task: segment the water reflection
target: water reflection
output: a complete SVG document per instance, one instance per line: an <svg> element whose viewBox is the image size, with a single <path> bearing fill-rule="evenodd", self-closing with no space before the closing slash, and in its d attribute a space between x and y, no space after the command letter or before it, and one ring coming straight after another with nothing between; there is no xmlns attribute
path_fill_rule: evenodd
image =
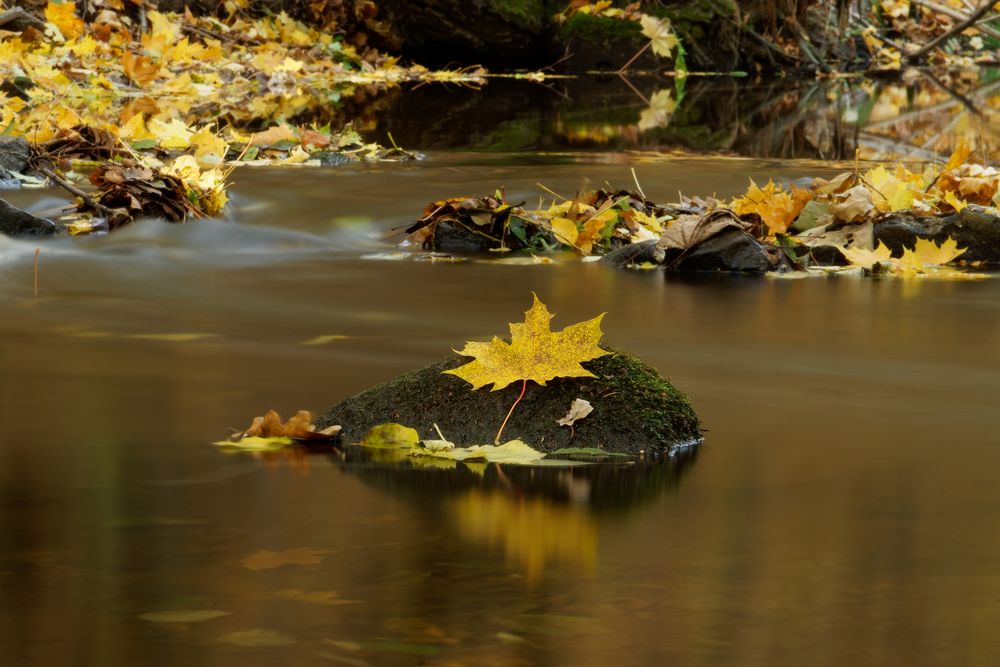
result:
<svg viewBox="0 0 1000 667"><path fill-rule="evenodd" d="M954 74L946 81L919 72L901 81L850 79L756 83L734 78L690 78L681 84L668 79L586 78L548 81L544 84L496 79L479 91L431 87L399 92L370 129L376 137L391 133L399 143L423 149L458 148L506 151L585 149L649 151L715 151L762 158L853 159L856 154L869 159L919 158L930 159L948 153L960 138L980 143L992 160L997 158L1000 84L992 70Z"/></svg>
<svg viewBox="0 0 1000 667"><path fill-rule="evenodd" d="M502 553L508 564L530 581L536 581L551 567L591 575L598 565L599 537L597 518L602 514L627 512L676 487L697 458L697 448L687 449L670 458L652 462L602 463L564 467L548 466L502 466L495 464L462 463L424 458L413 459L392 450L368 450L350 446L340 453L342 469L380 490L437 515L470 552Z"/></svg>

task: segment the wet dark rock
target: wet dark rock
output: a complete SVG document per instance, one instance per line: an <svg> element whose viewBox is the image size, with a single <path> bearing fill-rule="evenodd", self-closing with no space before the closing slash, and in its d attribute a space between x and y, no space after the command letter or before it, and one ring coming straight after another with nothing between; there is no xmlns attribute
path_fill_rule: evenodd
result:
<svg viewBox="0 0 1000 667"><path fill-rule="evenodd" d="M657 244L657 240L653 239L627 245L614 249L602 257L601 261L606 264L620 268L647 263L659 264L663 262L665 253Z"/></svg>
<svg viewBox="0 0 1000 667"><path fill-rule="evenodd" d="M49 220L37 217L10 204L4 200L0 198L0 232L9 236L33 236L52 235L56 230L56 224Z"/></svg>
<svg viewBox="0 0 1000 667"><path fill-rule="evenodd" d="M6 136L0 136L0 177L6 172L25 173L31 154L29 143L24 139L20 137Z"/></svg>
<svg viewBox="0 0 1000 667"><path fill-rule="evenodd" d="M960 212L941 217L917 217L906 214L897 214L874 225L874 237L876 242L882 242L898 256L904 247L913 249L917 238L929 239L939 244L950 237L968 250L960 259L967 261L981 261L993 264L1000 264L1000 217L990 213L983 207L971 205Z"/></svg>
<svg viewBox="0 0 1000 667"><path fill-rule="evenodd" d="M683 253L675 252L664 260L668 269L680 271L716 271L762 273L776 269L780 266L781 254L777 248L763 243L743 231L732 229L718 234Z"/></svg>
<svg viewBox="0 0 1000 667"><path fill-rule="evenodd" d="M503 440L518 438L540 450L550 452L563 447L593 447L630 455L669 453L700 439L699 421L687 398L650 366L627 354L617 352L584 364L597 378L557 378L543 387L531 382L504 430ZM372 426L393 421L415 428L422 437L435 437L435 422L448 439L461 444L491 444L501 423L522 389L518 382L499 391L473 390L467 382L443 372L469 362L468 358L454 354L428 367L403 375L339 403L317 421L317 429L340 423L345 442L358 441ZM556 424L577 397L590 401L594 411L571 428Z"/></svg>

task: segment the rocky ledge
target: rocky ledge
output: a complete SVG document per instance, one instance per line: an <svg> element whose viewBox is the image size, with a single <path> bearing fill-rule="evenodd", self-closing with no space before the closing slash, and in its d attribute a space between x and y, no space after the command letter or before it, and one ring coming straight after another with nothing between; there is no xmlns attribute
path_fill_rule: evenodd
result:
<svg viewBox="0 0 1000 667"><path fill-rule="evenodd" d="M519 439L544 453L566 448L598 448L610 453L656 456L670 454L700 441L700 423L686 396L650 366L625 353L616 352L583 364L596 378L559 378L541 386L531 383L504 430L504 439ZM473 391L468 383L445 372L469 361L455 353L433 365L403 375L339 403L317 421L317 429L340 423L344 441L357 442L373 426L391 421L415 428L422 438L437 438L434 423L449 440L466 445L490 443L521 390L520 382L495 392L484 389ZM577 398L589 401L594 411L571 426L557 424Z"/></svg>

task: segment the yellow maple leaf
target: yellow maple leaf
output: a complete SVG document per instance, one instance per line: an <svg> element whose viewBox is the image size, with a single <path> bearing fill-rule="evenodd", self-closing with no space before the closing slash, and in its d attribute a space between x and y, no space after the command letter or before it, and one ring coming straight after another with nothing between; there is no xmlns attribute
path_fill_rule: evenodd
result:
<svg viewBox="0 0 1000 667"><path fill-rule="evenodd" d="M524 323L510 323L511 340L510 344L495 336L489 343L470 341L457 354L474 357L474 361L444 372L455 375L472 384L474 390L491 383L495 392L518 380L532 380L541 385L557 377L595 377L581 363L609 354L597 345L603 334L600 327L603 314L589 320L571 325L559 332L551 332L549 325L552 315L544 304L533 293L533 305L525 314Z"/></svg>
<svg viewBox="0 0 1000 667"><path fill-rule="evenodd" d="M907 250L903 253L905 258L908 253L923 266L940 266L953 261L966 252L967 248L959 248L957 242L953 238L949 237L938 246L930 240L921 238L916 239L914 251Z"/></svg>
<svg viewBox="0 0 1000 667"><path fill-rule="evenodd" d="M157 77L160 70L160 65L145 55L136 55L129 51L125 51L122 56L122 65L125 75L134 83L140 87L144 87L153 82Z"/></svg>
<svg viewBox="0 0 1000 667"><path fill-rule="evenodd" d="M147 126L148 130L154 134L157 138L161 147L166 149L177 148L187 148L190 144L193 133L183 121L179 119L173 119L168 122L164 122L154 118L148 121Z"/></svg>
<svg viewBox="0 0 1000 667"><path fill-rule="evenodd" d="M916 199L924 199L926 194L922 191L925 186L923 175L908 171L902 164L898 164L892 174L881 165L864 173L861 179L872 193L872 200L878 210L883 211L893 211L906 210L912 208Z"/></svg>
<svg viewBox="0 0 1000 667"><path fill-rule="evenodd" d="M73 39L83 34L84 26L83 20L76 15L76 2L67 2L61 3L49 2L46 7L44 12L46 20L56 26L59 30L63 37L67 40Z"/></svg>
<svg viewBox="0 0 1000 667"><path fill-rule="evenodd" d="M865 249L854 247L848 247L840 248L841 252L848 261L854 266L859 266L869 270L873 268L875 264L888 264L891 260L891 250L880 241L874 250Z"/></svg>
<svg viewBox="0 0 1000 667"><path fill-rule="evenodd" d="M679 42L673 30L669 19L656 17L648 15L642 15L640 19L642 34L650 40L650 46L655 54L662 57L669 57Z"/></svg>
<svg viewBox="0 0 1000 667"><path fill-rule="evenodd" d="M767 226L770 235L784 233L812 197L809 191L793 187L791 192L787 192L770 180L765 187L761 188L751 179L747 193L732 202L732 210L739 215L756 213Z"/></svg>

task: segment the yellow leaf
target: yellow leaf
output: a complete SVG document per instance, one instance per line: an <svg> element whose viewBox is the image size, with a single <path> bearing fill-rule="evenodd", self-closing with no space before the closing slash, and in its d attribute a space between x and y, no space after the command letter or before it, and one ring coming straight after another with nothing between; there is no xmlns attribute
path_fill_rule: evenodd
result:
<svg viewBox="0 0 1000 667"><path fill-rule="evenodd" d="M145 114L140 112L134 115L119 129L118 136L122 139L128 141L139 141L149 139L156 139L155 135L147 129L145 118Z"/></svg>
<svg viewBox="0 0 1000 667"><path fill-rule="evenodd" d="M604 314L587 321L571 325L559 332L552 332L549 327L552 316L544 304L533 294L533 305L525 314L525 323L510 323L511 342L507 343L495 336L490 343L469 341L458 354L474 357L474 361L445 372L460 377L473 385L474 390L491 383L495 392L518 380L533 380L541 385L556 377L594 377L581 363L609 354L597 345L603 335L599 325Z"/></svg>
<svg viewBox="0 0 1000 667"><path fill-rule="evenodd" d="M939 246L927 239L917 238L914 251L905 250L904 256L909 252L923 266L938 266L946 264L956 259L968 249L958 247L957 243L953 238L949 237Z"/></svg>
<svg viewBox="0 0 1000 667"><path fill-rule="evenodd" d="M177 148L186 148L190 146L193 133L183 121L179 119L173 119L168 122L164 122L157 119L151 119L147 124L147 129L156 136L161 147L166 149Z"/></svg>
<svg viewBox="0 0 1000 667"><path fill-rule="evenodd" d="M206 157L213 157L220 161L225 155L228 150L229 145L226 140L212 132L207 125L190 136L189 144L196 149L194 155L201 165Z"/></svg>
<svg viewBox="0 0 1000 667"><path fill-rule="evenodd" d="M46 20L56 26L59 30L63 37L67 40L73 39L83 34L84 27L83 20L75 14L76 2L66 2L57 4L53 2L49 2L46 7L44 12Z"/></svg>
<svg viewBox="0 0 1000 667"><path fill-rule="evenodd" d="M550 219L550 224L553 232L559 241L567 245L575 247L579 232L575 223L568 219L561 217Z"/></svg>
<svg viewBox="0 0 1000 667"><path fill-rule="evenodd" d="M949 159L942 169L942 173L950 171L962 165L966 161L973 151L973 147L964 136L959 141Z"/></svg>
<svg viewBox="0 0 1000 667"><path fill-rule="evenodd" d="M136 55L127 50L122 56L122 64L123 70L127 77L139 87L144 87L153 82L156 78L159 72L160 68L159 64L154 62L148 57L144 55Z"/></svg>
<svg viewBox="0 0 1000 667"><path fill-rule="evenodd" d="M731 209L739 215L756 213L767 226L770 235L784 233L795 219L812 196L810 192L794 187L791 192L785 192L781 187L770 180L765 187L761 189L751 178L749 187L746 194L734 200Z"/></svg>
<svg viewBox="0 0 1000 667"><path fill-rule="evenodd" d="M943 200L948 203L956 212L959 212L968 206L966 202L962 200L952 191L946 191Z"/></svg>
<svg viewBox="0 0 1000 667"><path fill-rule="evenodd" d="M656 17L648 15L641 15L640 22L643 35L649 39L652 50L657 55L663 57L669 57L679 42L673 30L669 19Z"/></svg>
<svg viewBox="0 0 1000 667"><path fill-rule="evenodd" d="M890 263L891 257L891 250L879 241L878 246L873 250L864 249L855 247L848 247L840 248L841 252L850 263L851 265L858 266L871 270L875 264L886 264Z"/></svg>
<svg viewBox="0 0 1000 667"><path fill-rule="evenodd" d="M861 178L872 193L872 200L879 211L894 211L912 209L915 199L924 199L923 188L925 184L922 175L908 171L902 164L898 164L894 172L890 173L881 165L865 173Z"/></svg>

